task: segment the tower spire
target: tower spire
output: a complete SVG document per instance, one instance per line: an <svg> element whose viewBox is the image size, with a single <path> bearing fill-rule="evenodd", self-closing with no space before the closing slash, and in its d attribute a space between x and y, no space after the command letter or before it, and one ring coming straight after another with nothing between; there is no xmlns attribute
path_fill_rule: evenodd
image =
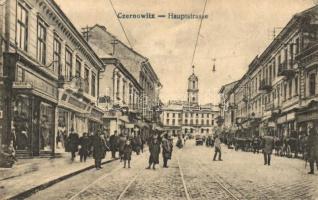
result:
<svg viewBox="0 0 318 200"><path fill-rule="evenodd" d="M195 66L193 65L192 64L192 69L194 75L194 70Z"/></svg>

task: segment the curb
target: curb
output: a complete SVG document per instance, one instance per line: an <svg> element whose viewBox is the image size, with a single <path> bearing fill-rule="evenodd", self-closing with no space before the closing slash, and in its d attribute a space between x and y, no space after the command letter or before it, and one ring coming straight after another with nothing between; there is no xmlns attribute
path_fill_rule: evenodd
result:
<svg viewBox="0 0 318 200"><path fill-rule="evenodd" d="M60 177L47 182L34 187L27 190L11 197L6 197L6 199L11 200L15 200L24 199L31 196L32 195L53 185L67 179L72 177L83 172L94 168L95 166L96 165L92 165L87 167L86 167L77 171L70 173ZM102 162L102 165L118 160L120 158L116 158L106 161Z"/></svg>

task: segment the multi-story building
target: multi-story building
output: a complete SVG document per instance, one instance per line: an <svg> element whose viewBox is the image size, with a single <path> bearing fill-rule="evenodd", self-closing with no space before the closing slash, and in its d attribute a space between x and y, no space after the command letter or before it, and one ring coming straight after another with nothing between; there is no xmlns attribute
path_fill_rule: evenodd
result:
<svg viewBox="0 0 318 200"><path fill-rule="evenodd" d="M316 25L318 13L318 5L295 15L262 54L256 57L250 64L247 72L235 86L232 91L234 95L234 100L237 107L235 111L235 116L240 123L247 122L252 119L260 119L259 129L262 133L262 126L266 129L270 127L280 136L294 134L301 126L306 127L306 122L311 121L317 122L318 118L317 109L317 68L315 56L318 29Z"/></svg>
<svg viewBox="0 0 318 200"><path fill-rule="evenodd" d="M224 120L223 126L226 128L231 128L235 121L234 110L235 108L234 103L234 95L231 91L237 83L239 81L236 81L222 86L219 92L220 96L220 105L219 103L220 111L220 115Z"/></svg>
<svg viewBox="0 0 318 200"><path fill-rule="evenodd" d="M105 65L105 70L100 73L100 83L99 92L100 96L99 101L99 105L105 113L104 118L104 123L110 134L113 134L115 130L117 131L122 126L129 129L134 128L135 125L139 125L138 119L140 119L140 115L142 111L141 102L142 87L138 82L128 71L122 64L118 59L109 57L107 58L101 58Z"/></svg>
<svg viewBox="0 0 318 200"><path fill-rule="evenodd" d="M7 144L12 140L19 153L24 153L34 156L54 153L56 149L55 142L58 130L67 134L72 128L80 134L93 130L102 125L102 112L96 105L98 95L99 71L103 69L103 63L90 47L56 3L52 0L3 0L0 6L1 55L0 64L1 77L0 124L0 129L2 144Z"/></svg>
<svg viewBox="0 0 318 200"><path fill-rule="evenodd" d="M136 79L143 89L141 93L141 100L142 118L146 121L150 122L156 119L157 112L154 111L160 103L159 95L160 89L162 86L159 79L157 75L153 69L148 59L137 52L119 40L109 32L107 30L105 26L95 25L84 32L84 36L88 41L91 46L95 49L97 53L102 52L107 54L119 60L122 64L132 76Z"/></svg>
<svg viewBox="0 0 318 200"><path fill-rule="evenodd" d="M219 111L218 106L212 105L214 104L199 105L199 99L198 78L193 72L188 79L188 86L187 95L188 97L187 101L169 101L168 104L163 106L162 111L161 117L161 121L166 131L174 135L181 132L186 134L189 133L197 133L212 134L214 129L217 125L217 118L219 115Z"/></svg>

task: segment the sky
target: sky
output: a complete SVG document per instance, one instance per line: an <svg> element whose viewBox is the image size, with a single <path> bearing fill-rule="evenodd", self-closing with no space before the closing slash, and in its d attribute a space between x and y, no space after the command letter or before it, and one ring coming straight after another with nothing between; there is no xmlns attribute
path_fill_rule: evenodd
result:
<svg viewBox="0 0 318 200"><path fill-rule="evenodd" d="M222 85L232 82L241 78L246 71L253 58L261 54L273 39L273 30L276 29L276 33L280 31L279 27L284 27L293 15L315 5L316 0L208 0L205 12L209 17L203 20L194 59L195 72L199 79L199 100L201 104L219 102L218 92ZM187 78L192 74L192 57L199 27L200 20L175 20L164 18L154 19L120 19L133 49L149 59L163 86L160 96L164 103L170 100L187 100ZM83 27L99 24L105 26L109 32L128 45L128 43L112 8L109 0L55 0L79 31ZM141 14L145 13L164 14L172 13L179 14L202 14L205 0L112 0L115 10L125 14ZM213 58L215 58L216 72L212 73Z"/></svg>

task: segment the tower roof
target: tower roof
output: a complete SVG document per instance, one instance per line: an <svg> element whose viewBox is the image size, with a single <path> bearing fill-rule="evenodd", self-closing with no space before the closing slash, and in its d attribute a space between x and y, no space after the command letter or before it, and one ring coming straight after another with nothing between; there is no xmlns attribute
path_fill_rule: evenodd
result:
<svg viewBox="0 0 318 200"><path fill-rule="evenodd" d="M197 82L198 78L194 73L194 72L189 76L188 80L196 80Z"/></svg>

